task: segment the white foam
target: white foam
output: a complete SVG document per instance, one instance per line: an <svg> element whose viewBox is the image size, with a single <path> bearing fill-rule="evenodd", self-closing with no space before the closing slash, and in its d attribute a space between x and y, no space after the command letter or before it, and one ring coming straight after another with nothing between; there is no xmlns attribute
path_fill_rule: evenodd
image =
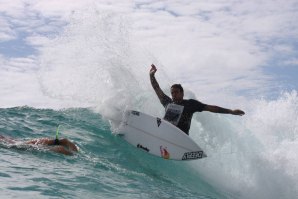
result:
<svg viewBox="0 0 298 199"><path fill-rule="evenodd" d="M71 23L61 35L51 41L51 44L46 47L42 50L41 61L41 69L39 73L39 80L44 94L57 99L78 101L84 105L95 106L104 113L106 107L121 109L132 104L144 103L146 96L145 92L150 85L149 78L149 68L152 58L146 53L135 43L130 41L129 27L123 27L123 23L127 23L128 17L120 15L107 14L94 12L87 12L74 15Z"/></svg>
<svg viewBox="0 0 298 199"><path fill-rule="evenodd" d="M298 191L298 187L297 183L298 175L298 157L297 153L298 145L298 100L297 91L287 93L283 93L279 99L275 100L253 100L246 108L247 112L245 116L241 117L221 115L214 115L202 113L197 117L197 121L193 122L192 133L195 140L205 147L206 151L211 157L199 162L191 163L192 166L209 181L220 189L231 194L241 198L296 198Z"/></svg>

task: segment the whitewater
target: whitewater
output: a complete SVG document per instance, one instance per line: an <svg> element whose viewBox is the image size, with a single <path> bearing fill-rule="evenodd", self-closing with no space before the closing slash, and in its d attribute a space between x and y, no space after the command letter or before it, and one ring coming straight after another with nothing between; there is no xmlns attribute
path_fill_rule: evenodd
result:
<svg viewBox="0 0 298 199"><path fill-rule="evenodd" d="M215 93L210 99L219 106L241 108L247 113L241 117L208 113L196 113L193 118L190 135L209 156L205 159L187 162L167 161L147 154L130 145L112 133L117 127L112 121L121 117L121 111L128 109L138 110L161 118L164 113L163 108L150 85L149 76L150 65L154 63L159 68L156 76L162 89L169 95L169 86L177 82L164 68L163 63L142 46L130 31L130 17L117 16L112 13L101 13L83 14L79 12L74 14L70 24L62 31L54 37L49 37L47 46L41 49L37 63L30 63L26 72L19 70L2 70L1 74L7 74L33 82L31 87L16 85L24 93L28 92L30 102L25 100L23 95L4 95L0 101L0 135L7 136L23 140L44 137L54 137L57 126L61 125L61 137L65 137L75 142L80 148L80 152L73 156L67 157L47 151L8 145L4 143L0 143L0 196L5 198L164 198L296 198L298 194L298 96L296 90L280 92L276 98L256 97L245 98L230 97L237 100L231 105L229 99L218 99ZM197 94L186 88L185 98L195 98L207 104L206 98L201 99ZM10 88L2 86L8 94Z"/></svg>

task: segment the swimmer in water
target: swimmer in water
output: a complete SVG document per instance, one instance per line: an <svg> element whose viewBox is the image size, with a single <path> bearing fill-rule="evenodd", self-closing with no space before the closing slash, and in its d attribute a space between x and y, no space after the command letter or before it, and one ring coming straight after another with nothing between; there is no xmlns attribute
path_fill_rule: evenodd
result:
<svg viewBox="0 0 298 199"><path fill-rule="evenodd" d="M58 139L58 133L59 127L58 127L55 139L47 138L39 138L27 141L22 141L7 137L0 135L0 142L6 143L9 144L22 144L32 146L41 146L45 147L49 150L52 151L66 155L72 155L77 152L78 152L78 147L73 143L67 139L66 138Z"/></svg>
<svg viewBox="0 0 298 199"><path fill-rule="evenodd" d="M78 147L73 143L67 139L66 138L60 139L40 138L35 139L27 141L24 141L18 140L0 135L0 142L3 142L9 144L22 144L32 146L42 146L51 151L52 151L66 155L72 155L77 152L78 152Z"/></svg>

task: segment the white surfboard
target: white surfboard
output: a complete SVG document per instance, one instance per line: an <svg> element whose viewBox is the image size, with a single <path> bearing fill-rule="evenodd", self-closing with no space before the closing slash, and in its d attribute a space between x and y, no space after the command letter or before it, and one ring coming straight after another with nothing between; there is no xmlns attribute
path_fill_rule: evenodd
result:
<svg viewBox="0 0 298 199"><path fill-rule="evenodd" d="M153 155L161 157L165 159L180 160L187 160L200 159L208 156L204 152L191 138L178 128L170 123L160 118L155 117L136 111L130 110L125 112L122 122L119 128L117 133L121 135L127 142L140 149Z"/></svg>

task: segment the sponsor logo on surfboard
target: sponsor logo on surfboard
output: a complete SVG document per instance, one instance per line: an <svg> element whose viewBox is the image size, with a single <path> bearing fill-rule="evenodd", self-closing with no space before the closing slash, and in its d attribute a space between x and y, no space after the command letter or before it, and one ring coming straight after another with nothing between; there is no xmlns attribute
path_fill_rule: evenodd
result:
<svg viewBox="0 0 298 199"><path fill-rule="evenodd" d="M160 148L161 156L165 159L169 159L170 158L170 154L167 150L167 147L160 146Z"/></svg>
<svg viewBox="0 0 298 199"><path fill-rule="evenodd" d="M196 151L194 152L188 152L184 153L183 158L182 156L182 160L197 159L203 158L203 151Z"/></svg>
<svg viewBox="0 0 298 199"><path fill-rule="evenodd" d="M161 123L161 119L159 118L157 118L157 123L158 127L159 127Z"/></svg>
<svg viewBox="0 0 298 199"><path fill-rule="evenodd" d="M145 150L147 152L151 151L146 147L145 147L140 144L138 144L137 147L138 148Z"/></svg>

